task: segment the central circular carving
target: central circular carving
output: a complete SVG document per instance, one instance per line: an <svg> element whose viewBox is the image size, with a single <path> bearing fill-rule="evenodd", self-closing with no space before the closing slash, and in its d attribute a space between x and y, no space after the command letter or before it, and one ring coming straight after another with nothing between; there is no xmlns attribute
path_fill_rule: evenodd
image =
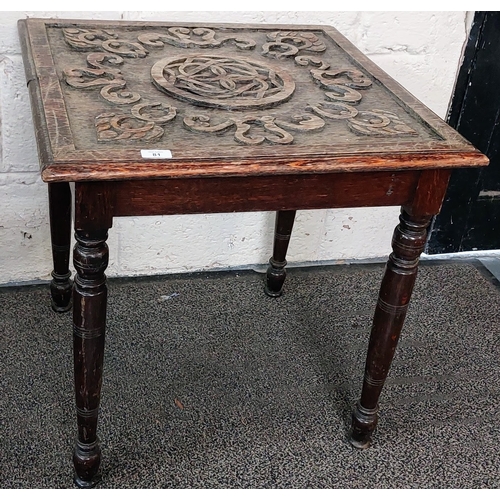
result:
<svg viewBox="0 0 500 500"><path fill-rule="evenodd" d="M295 89L295 84L291 76L281 69L275 69L269 66L245 57L230 57L200 54L192 54L165 58L155 63L151 70L151 74L153 81L157 87L173 97L190 103L194 105L235 110L267 108L288 100L292 95Z"/></svg>

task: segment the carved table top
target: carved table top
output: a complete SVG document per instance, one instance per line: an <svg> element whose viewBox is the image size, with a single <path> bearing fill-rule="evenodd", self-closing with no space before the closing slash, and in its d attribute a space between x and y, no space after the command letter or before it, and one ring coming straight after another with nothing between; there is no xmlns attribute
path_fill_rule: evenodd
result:
<svg viewBox="0 0 500 500"><path fill-rule="evenodd" d="M410 168L463 167L487 164L484 156L361 53L333 28L323 26L209 25L140 22L74 21L30 19L19 22L27 78L31 96L43 179L48 181L199 176L251 175L345 171L398 170Z"/></svg>

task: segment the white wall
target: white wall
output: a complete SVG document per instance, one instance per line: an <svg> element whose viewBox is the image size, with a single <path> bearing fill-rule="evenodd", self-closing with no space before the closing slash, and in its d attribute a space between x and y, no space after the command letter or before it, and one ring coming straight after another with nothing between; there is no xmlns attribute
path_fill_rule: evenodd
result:
<svg viewBox="0 0 500 500"><path fill-rule="evenodd" d="M49 278L51 265L46 186L39 179L37 158L31 114L17 32L16 20L27 17L40 17L219 22L332 24L374 61L441 117L446 114L470 20L466 12L274 12L267 11L223 12L24 12L0 12L0 283L19 282ZM138 275L253 266L267 262L271 252L274 217L272 213L245 213L115 219L108 242L110 249L108 276ZM290 263L380 258L389 254L392 232L398 220L399 208L299 211L288 255Z"/></svg>

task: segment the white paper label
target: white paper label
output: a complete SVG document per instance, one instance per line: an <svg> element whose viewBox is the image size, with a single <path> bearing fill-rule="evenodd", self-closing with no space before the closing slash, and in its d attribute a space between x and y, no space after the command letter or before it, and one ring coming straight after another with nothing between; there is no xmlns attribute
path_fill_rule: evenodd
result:
<svg viewBox="0 0 500 500"><path fill-rule="evenodd" d="M141 154L142 158L153 159L170 159L172 158L172 154L170 150L141 150Z"/></svg>

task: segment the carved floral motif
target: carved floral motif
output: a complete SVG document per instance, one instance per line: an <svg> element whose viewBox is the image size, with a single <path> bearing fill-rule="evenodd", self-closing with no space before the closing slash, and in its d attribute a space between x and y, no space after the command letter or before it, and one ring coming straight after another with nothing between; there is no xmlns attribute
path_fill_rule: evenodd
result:
<svg viewBox="0 0 500 500"><path fill-rule="evenodd" d="M294 81L289 74L281 70L279 73L265 65L248 58L207 55L198 53L190 55L170 57L159 61L151 68L151 75L155 84L162 90L174 97L196 105L221 108L233 110L252 108L262 108L282 102L290 98L295 89Z"/></svg>

